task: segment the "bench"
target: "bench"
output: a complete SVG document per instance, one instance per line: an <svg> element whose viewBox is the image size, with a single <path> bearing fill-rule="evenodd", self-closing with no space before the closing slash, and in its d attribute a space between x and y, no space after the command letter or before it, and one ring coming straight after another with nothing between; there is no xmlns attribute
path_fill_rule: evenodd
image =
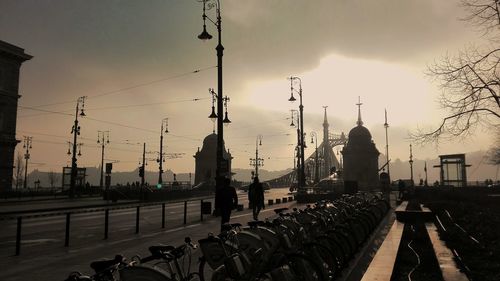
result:
<svg viewBox="0 0 500 281"><path fill-rule="evenodd" d="M445 245L444 241L440 240L436 226L432 223L427 223L426 228L439 264L439 266L442 272L443 279L446 281L467 281L469 280L465 274L461 272L454 260L454 255L452 251Z"/></svg>
<svg viewBox="0 0 500 281"><path fill-rule="evenodd" d="M397 255L404 228L404 224L396 220L393 224L386 237L384 241L378 250L370 264L361 281L390 281Z"/></svg>
<svg viewBox="0 0 500 281"><path fill-rule="evenodd" d="M422 210L407 210L408 205L408 201L404 201L396 208L395 212L397 220L401 222L413 222L417 221L417 220L426 222L430 222L434 220L434 216L431 210L425 207L421 204L420 205L420 209Z"/></svg>

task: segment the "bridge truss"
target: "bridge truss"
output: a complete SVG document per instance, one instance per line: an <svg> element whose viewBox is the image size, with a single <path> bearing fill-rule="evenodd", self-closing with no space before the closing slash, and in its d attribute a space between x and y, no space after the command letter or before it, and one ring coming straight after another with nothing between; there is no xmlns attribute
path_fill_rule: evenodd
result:
<svg viewBox="0 0 500 281"><path fill-rule="evenodd" d="M324 140L318 147L318 159L316 159L316 150L313 151L305 161L305 168L306 182L311 183L315 181L316 173L318 173L318 178L321 179L329 176L333 168L337 169L342 168L340 163L335 154L333 148L337 146L346 145L347 139L343 133L339 134L329 134L326 146ZM297 173L298 167L294 167L293 171L274 179L266 181L271 187L286 187L293 186L297 181Z"/></svg>

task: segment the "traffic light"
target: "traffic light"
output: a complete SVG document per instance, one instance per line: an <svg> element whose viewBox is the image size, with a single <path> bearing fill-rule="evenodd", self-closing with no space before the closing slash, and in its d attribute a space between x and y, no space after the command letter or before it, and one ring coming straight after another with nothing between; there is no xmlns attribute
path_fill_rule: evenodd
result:
<svg viewBox="0 0 500 281"><path fill-rule="evenodd" d="M144 169L141 165L141 167L139 167L139 175L141 178L144 177Z"/></svg>

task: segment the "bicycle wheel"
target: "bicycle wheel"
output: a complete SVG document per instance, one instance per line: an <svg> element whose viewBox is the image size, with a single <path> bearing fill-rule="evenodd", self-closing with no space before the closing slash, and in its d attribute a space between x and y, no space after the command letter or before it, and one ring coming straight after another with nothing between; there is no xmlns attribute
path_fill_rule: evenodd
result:
<svg viewBox="0 0 500 281"><path fill-rule="evenodd" d="M332 278L336 276L337 272L340 267L339 261L336 255L329 247L329 246L314 242L304 244L304 252L308 257L312 257L316 262L321 263L328 277Z"/></svg>
<svg viewBox="0 0 500 281"><path fill-rule="evenodd" d="M119 271L120 281L175 281L167 276L162 270L141 265L131 266L124 268Z"/></svg>
<svg viewBox="0 0 500 281"><path fill-rule="evenodd" d="M200 281L207 281L211 280L214 271L209 265L204 257L201 257L200 260L198 270L198 277Z"/></svg>
<svg viewBox="0 0 500 281"><path fill-rule="evenodd" d="M288 269L292 271L297 280L304 281L327 281L328 277L326 276L325 272L319 264L315 262L310 258L302 254L295 253L284 256L283 265L289 268Z"/></svg>

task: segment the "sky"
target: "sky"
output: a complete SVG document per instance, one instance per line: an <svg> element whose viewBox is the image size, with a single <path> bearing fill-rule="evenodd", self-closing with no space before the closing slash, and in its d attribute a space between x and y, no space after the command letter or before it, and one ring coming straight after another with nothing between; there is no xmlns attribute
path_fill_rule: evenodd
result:
<svg viewBox="0 0 500 281"><path fill-rule="evenodd" d="M290 109L298 109L298 103L289 103L290 83L286 77L297 76L302 80L305 131L309 137L312 130L322 134L323 106L327 106L330 129L334 134L347 133L356 125L358 96L363 104L361 108L364 125L370 130L379 152L385 151L384 110L388 113L390 159L409 159L409 133L418 129L433 129L446 114L437 103L439 91L438 83L426 74L428 65L471 44L483 41L481 34L459 19L464 15L458 1L402 0L255 0L249 1L221 0L224 95L229 96L228 111L232 123L224 129L225 142L233 156L233 168L249 168L249 158L254 157L256 136L264 136L259 150L264 159L265 170L290 169L296 136L294 128L290 127ZM169 118L164 147L167 153L182 153L179 158L167 159L166 168L178 173L194 171L194 154L206 136L212 132L213 125L208 116L212 107L208 88L217 88L216 54L217 34L215 26L207 21L207 29L215 38L204 43L196 37L202 30L202 4L195 0L86 0L1 0L0 5L0 39L23 48L35 58L23 64L21 71L17 137L34 136L30 169L59 171L71 161L67 154L77 97L85 96L85 118L80 118L82 147L78 165L97 167L102 159L96 131L111 131L105 154L106 162L115 162L114 169L120 171L134 170L142 157L142 143L147 142L148 158L153 159L159 148L161 119ZM414 147L413 154L416 159L434 158L440 154L487 150L493 142L492 132L479 129L473 137ZM150 160L147 170L157 170L157 164ZM215 19L214 9L207 11L209 18ZM305 153L314 153L311 144Z"/></svg>

